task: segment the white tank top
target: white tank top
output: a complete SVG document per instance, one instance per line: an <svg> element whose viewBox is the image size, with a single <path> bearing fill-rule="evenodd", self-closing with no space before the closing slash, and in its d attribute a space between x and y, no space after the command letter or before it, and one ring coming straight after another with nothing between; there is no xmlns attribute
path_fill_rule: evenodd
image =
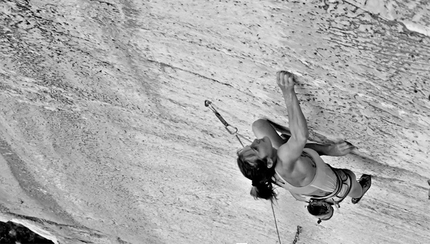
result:
<svg viewBox="0 0 430 244"><path fill-rule="evenodd" d="M308 148L304 148L304 152L308 153L312 158L316 165L316 173L312 181L308 185L299 187L294 186L289 183L281 177L279 173L275 170L277 175L283 182L282 187L287 190L294 194L309 196L326 196L333 192L336 188L337 180L336 176L330 166L323 162L323 161L316 151Z"/></svg>

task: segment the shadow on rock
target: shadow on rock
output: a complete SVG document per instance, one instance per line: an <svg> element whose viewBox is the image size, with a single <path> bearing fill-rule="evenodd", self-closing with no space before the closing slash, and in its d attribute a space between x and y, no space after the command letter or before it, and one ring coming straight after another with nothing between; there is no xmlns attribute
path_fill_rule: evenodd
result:
<svg viewBox="0 0 430 244"><path fill-rule="evenodd" d="M26 227L22 225L11 222L0 222L0 243L9 244L22 243L26 243L49 244L54 244L53 242L35 233Z"/></svg>

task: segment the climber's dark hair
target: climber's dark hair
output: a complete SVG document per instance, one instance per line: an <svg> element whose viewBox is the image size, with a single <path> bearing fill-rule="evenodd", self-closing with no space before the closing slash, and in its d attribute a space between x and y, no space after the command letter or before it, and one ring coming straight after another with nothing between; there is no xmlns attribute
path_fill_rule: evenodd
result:
<svg viewBox="0 0 430 244"><path fill-rule="evenodd" d="M263 159L259 158L253 150L249 147L246 147L236 153L238 154L237 163L240 170L244 176L252 181L252 188L250 193L255 199L260 198L273 201L275 199L276 201L276 194L273 188L274 181L272 179L275 173L274 167L267 168L267 158Z"/></svg>

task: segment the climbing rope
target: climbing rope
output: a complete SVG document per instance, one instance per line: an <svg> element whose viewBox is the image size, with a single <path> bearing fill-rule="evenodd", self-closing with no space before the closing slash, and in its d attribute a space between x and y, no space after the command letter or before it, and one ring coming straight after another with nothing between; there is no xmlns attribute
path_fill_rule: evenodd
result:
<svg viewBox="0 0 430 244"><path fill-rule="evenodd" d="M276 229L278 237L279 243L281 244L281 241L279 232L277 224L277 219L276 221L275 213L273 205L274 205L273 202L273 200L271 200L271 206L274 219Z"/></svg>
<svg viewBox="0 0 430 244"><path fill-rule="evenodd" d="M248 142L252 142L252 141L242 135L238 133L238 129L235 127L226 122L224 119L214 107L212 102L208 100L205 100L205 106L212 110L213 112L217 117L223 124L225 128L230 134L235 136L243 147L244 147L244 145L240 138L242 138L248 141ZM281 241L275 213L273 205L274 205L272 199L271 202L271 206L275 224L276 229L278 237L279 243L280 244L282 244Z"/></svg>

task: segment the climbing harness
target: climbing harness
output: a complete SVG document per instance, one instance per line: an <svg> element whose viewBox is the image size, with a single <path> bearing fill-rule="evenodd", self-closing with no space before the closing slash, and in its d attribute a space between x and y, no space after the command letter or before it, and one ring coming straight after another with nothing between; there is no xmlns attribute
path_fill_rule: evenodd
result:
<svg viewBox="0 0 430 244"><path fill-rule="evenodd" d="M326 196L321 197L317 196L311 196L312 199L319 200L326 200L330 199L335 205L339 206L339 203L343 201L348 195L351 189L352 184L352 180L350 176L341 169L337 169L333 168L329 165L329 166L335 174L336 175L337 183L336 185L337 187L332 193ZM344 186L346 186L346 191L342 192Z"/></svg>
<svg viewBox="0 0 430 244"><path fill-rule="evenodd" d="M224 119L215 108L212 102L208 100L205 100L205 106L212 110L213 112L221 122L224 126L225 128L230 134L235 136L243 147L244 147L244 145L240 138L244 139L249 142L253 142L252 141L242 135L238 133L238 129L235 127L226 122ZM278 237L279 243L281 244L281 241L276 218L274 209L273 205L273 201L271 199L271 206L275 224L276 229Z"/></svg>
<svg viewBox="0 0 430 244"><path fill-rule="evenodd" d="M348 196L352 186L352 180L350 176L341 169L337 169L333 168L329 165L335 174L337 179L337 188L330 194L326 196L321 197L317 196L307 196L311 198L308 202L307 209L310 214L314 216L318 219L317 223L319 224L323 221L330 220L334 213L333 205L337 209L341 208L339 204ZM341 190L346 189L345 192Z"/></svg>

